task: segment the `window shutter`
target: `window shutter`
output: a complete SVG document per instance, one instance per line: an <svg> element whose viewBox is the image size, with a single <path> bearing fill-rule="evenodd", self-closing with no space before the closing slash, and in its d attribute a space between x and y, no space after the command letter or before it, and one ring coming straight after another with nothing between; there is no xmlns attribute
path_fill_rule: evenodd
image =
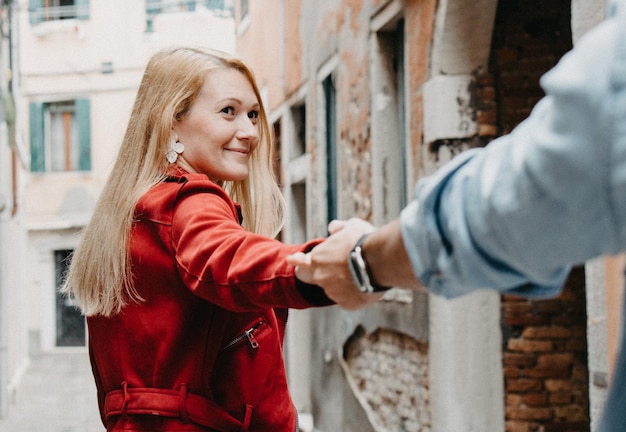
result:
<svg viewBox="0 0 626 432"><path fill-rule="evenodd" d="M84 20L88 20L89 18L89 0L75 0L75 5L77 9L77 16L76 14L77 19Z"/></svg>
<svg viewBox="0 0 626 432"><path fill-rule="evenodd" d="M31 172L45 172L45 156L44 133L44 118L43 111L44 105L40 102L30 102L29 107L30 135L30 145L31 161L30 159Z"/></svg>
<svg viewBox="0 0 626 432"><path fill-rule="evenodd" d="M79 171L87 171L91 170L91 145L90 122L90 99L76 99L75 103L77 120L79 131Z"/></svg>
<svg viewBox="0 0 626 432"><path fill-rule="evenodd" d="M149 17L157 14L160 13L161 6L160 5L160 0L146 0L146 12Z"/></svg>
<svg viewBox="0 0 626 432"><path fill-rule="evenodd" d="M325 101L326 146L327 203L327 222L338 218L338 191L339 185L337 152L338 154L337 141L337 98L335 85L331 73L323 82Z"/></svg>
<svg viewBox="0 0 626 432"><path fill-rule="evenodd" d="M41 21L41 17L42 17L40 9L42 6L42 0L29 0L29 16L30 24L33 25L37 24Z"/></svg>

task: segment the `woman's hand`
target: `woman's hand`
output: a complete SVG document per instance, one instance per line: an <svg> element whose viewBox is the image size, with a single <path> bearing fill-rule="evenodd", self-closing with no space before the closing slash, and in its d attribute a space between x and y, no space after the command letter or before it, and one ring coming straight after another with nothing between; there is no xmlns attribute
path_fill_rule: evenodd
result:
<svg viewBox="0 0 626 432"><path fill-rule="evenodd" d="M375 303L382 297L382 293L370 294L364 294L359 290L354 281L348 263L348 258L351 250L363 234L374 231L374 226L361 219L354 218L346 221L333 220L328 227L330 235L325 241L319 244L308 253L298 252L287 257L288 263L296 267L295 272L297 278L304 282L321 286L329 298L334 301L342 308L352 310L361 308Z"/></svg>

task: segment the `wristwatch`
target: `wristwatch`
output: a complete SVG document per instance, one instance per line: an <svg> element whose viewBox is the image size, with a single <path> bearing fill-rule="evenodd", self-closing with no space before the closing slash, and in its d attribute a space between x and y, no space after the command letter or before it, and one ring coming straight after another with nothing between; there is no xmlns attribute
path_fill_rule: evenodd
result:
<svg viewBox="0 0 626 432"><path fill-rule="evenodd" d="M359 239L349 254L348 263L355 283L361 292L366 294L380 292L390 289L391 288L378 285L372 282L372 279L368 270L366 262L363 255L362 245L368 234L364 234Z"/></svg>

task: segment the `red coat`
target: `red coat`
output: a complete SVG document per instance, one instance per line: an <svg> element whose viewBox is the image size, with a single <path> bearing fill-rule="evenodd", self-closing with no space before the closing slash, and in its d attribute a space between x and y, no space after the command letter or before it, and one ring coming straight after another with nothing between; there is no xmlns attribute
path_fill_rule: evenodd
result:
<svg viewBox="0 0 626 432"><path fill-rule="evenodd" d="M303 284L295 279L293 268L285 262L285 257L293 251L310 249L316 242L300 245L289 245L245 231L240 225L238 209L221 188L202 175L186 174L157 185L138 201L130 246L135 288L145 301L127 305L119 315L88 317L90 356L98 391L100 411L108 431L204 431L208 430L270 432L295 431L297 418L287 386L282 347L288 308L304 308L331 304L319 287Z"/></svg>

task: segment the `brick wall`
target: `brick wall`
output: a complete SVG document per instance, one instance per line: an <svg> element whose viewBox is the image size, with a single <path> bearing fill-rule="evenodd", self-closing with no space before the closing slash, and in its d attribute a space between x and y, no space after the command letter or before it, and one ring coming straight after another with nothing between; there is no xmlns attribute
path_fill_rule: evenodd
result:
<svg viewBox="0 0 626 432"><path fill-rule="evenodd" d="M375 429L382 431L400 431L427 432L431 430L429 393L428 388L428 345L400 332L389 329L379 329L368 335L360 325L344 346L342 366L354 392L363 407Z"/></svg>
<svg viewBox="0 0 626 432"><path fill-rule="evenodd" d="M552 300L531 301L514 297L505 296L502 303L503 317L503 359L506 394L506 432L589 431L587 350L586 345L586 326L584 270L581 266L573 270L561 296Z"/></svg>
<svg viewBox="0 0 626 432"><path fill-rule="evenodd" d="M579 267L572 272L561 296L551 300L534 301L508 296L502 297L503 361L505 376L506 432L589 432L589 416L584 267ZM493 77L497 110L497 126L499 134L508 133L529 114L532 108L543 95L539 82L541 75L553 67L564 53L571 49L570 14L570 1L559 0L551 2L508 0L499 2L492 46L492 60L490 73ZM486 116L485 121L489 123L494 116Z"/></svg>
<svg viewBox="0 0 626 432"><path fill-rule="evenodd" d="M528 116L532 108L543 95L538 79L558 62L564 53L571 49L570 1L556 0L548 2L541 0L507 0L499 1L493 35L491 68L496 80L500 133L507 133Z"/></svg>

